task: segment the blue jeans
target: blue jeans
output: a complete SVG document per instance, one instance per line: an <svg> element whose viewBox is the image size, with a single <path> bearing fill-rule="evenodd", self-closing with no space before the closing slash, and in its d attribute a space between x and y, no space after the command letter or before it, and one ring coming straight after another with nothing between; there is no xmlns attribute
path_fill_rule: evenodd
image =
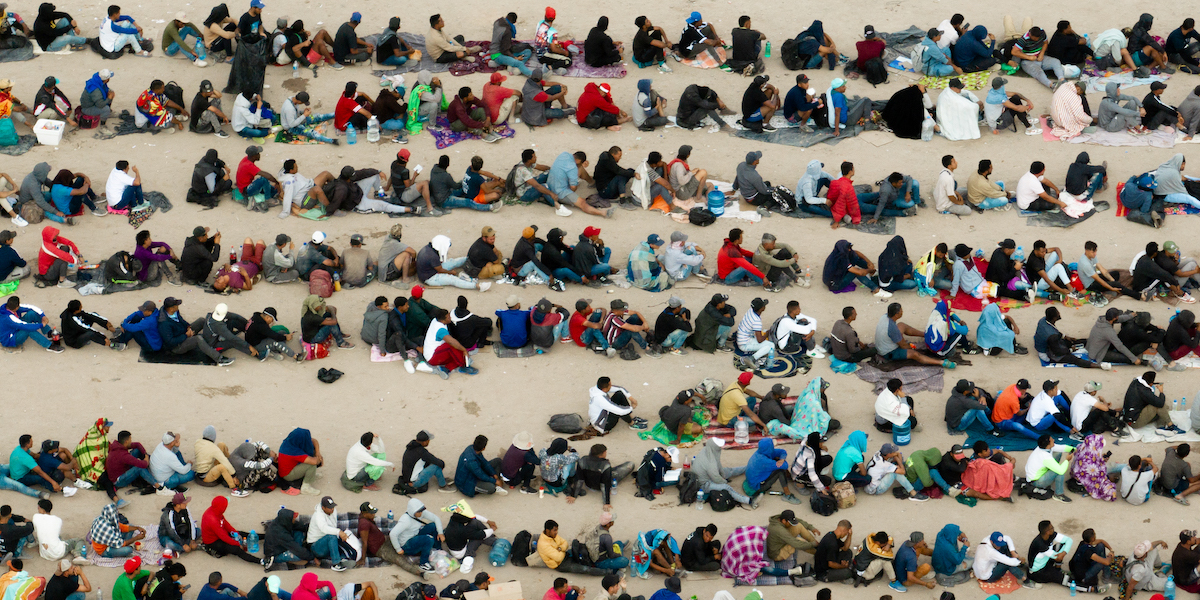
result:
<svg viewBox="0 0 1200 600"><path fill-rule="evenodd" d="M436 273L425 280L424 283L433 286L451 286L463 289L475 289L476 285L472 281L467 281L455 275L447 273ZM466 257L448 259L441 264L445 270L452 271L461 267L466 261Z"/></svg>
<svg viewBox="0 0 1200 600"><path fill-rule="evenodd" d="M179 30L179 37L186 42L187 35L191 35L197 39L193 51L196 56L202 60L206 58L207 54L202 37L190 27L185 26L183 29ZM182 50L177 43L173 42L163 51L168 56L174 56Z"/></svg>
<svg viewBox="0 0 1200 600"><path fill-rule="evenodd" d="M586 347L597 345L603 349L607 349L609 347L607 341L598 329L585 328L580 338Z"/></svg>
<svg viewBox="0 0 1200 600"><path fill-rule="evenodd" d="M757 285L762 285L763 279L751 273L743 267L738 267L729 273L724 279L724 283L731 285L745 279Z"/></svg>
<svg viewBox="0 0 1200 600"><path fill-rule="evenodd" d="M339 538L331 534L323 536L311 544L311 549L314 555L318 558L326 558L336 563L342 559L338 544Z"/></svg>
<svg viewBox="0 0 1200 600"><path fill-rule="evenodd" d="M879 286L877 282L867 275L857 275L848 271L842 278L839 284L831 289L836 290L844 289L855 281L873 291L877 290Z"/></svg>
<svg viewBox="0 0 1200 600"><path fill-rule="evenodd" d="M716 341L718 347L722 347L726 345L730 335L733 330L733 326L719 325L717 331Z"/></svg>
<svg viewBox="0 0 1200 600"><path fill-rule="evenodd" d="M126 187L122 194L121 198L118 203L110 207L118 210L126 210L134 206L140 205L143 201L143 190L141 185L131 185Z"/></svg>
<svg viewBox="0 0 1200 600"><path fill-rule="evenodd" d="M322 343L332 337L333 341L339 345L345 341L339 325L324 325L317 331L313 337L312 343Z"/></svg>
<svg viewBox="0 0 1200 600"><path fill-rule="evenodd" d="M118 35L114 43L113 52L121 52L123 48L129 46L139 53L142 49L140 43L140 36L136 34L118 34Z"/></svg>
<svg viewBox="0 0 1200 600"><path fill-rule="evenodd" d="M82 592L73 592L66 597L66 600L85 600L86 594Z"/></svg>
<svg viewBox="0 0 1200 600"><path fill-rule="evenodd" d="M602 560L595 563L595 567L601 569L611 569L618 570L626 568L629 564L629 559L622 556Z"/></svg>
<svg viewBox="0 0 1200 600"><path fill-rule="evenodd" d="M1013 418L999 422L996 427L1001 431L1013 432L1031 439L1038 439L1041 435L1027 426L1017 418Z"/></svg>
<svg viewBox="0 0 1200 600"><path fill-rule="evenodd" d="M1104 174L1096 173L1092 178L1089 184L1085 198L1086 199L1091 199L1094 195L1102 186L1104 182Z"/></svg>
<svg viewBox="0 0 1200 600"><path fill-rule="evenodd" d="M941 77L951 75L955 73L954 67L949 64L932 64L926 63L924 70L927 75L937 77Z"/></svg>
<svg viewBox="0 0 1200 600"><path fill-rule="evenodd" d="M492 59L497 63L505 66L517 68L523 75L527 77L533 72L525 63L532 54L532 49L526 49L512 57L501 54L497 55Z"/></svg>
<svg viewBox="0 0 1200 600"><path fill-rule="evenodd" d="M907 477L903 476L899 476L895 473L889 473L880 479L879 484L875 487L876 491L872 495L881 495L890 491L893 485L898 484L904 489L910 493L914 492L913 484L908 481Z"/></svg>
<svg viewBox="0 0 1200 600"><path fill-rule="evenodd" d="M425 485L431 480L436 478L439 487L445 487L447 484L442 468L435 465L427 465L422 470L412 482L413 486L419 488Z"/></svg>
<svg viewBox="0 0 1200 600"><path fill-rule="evenodd" d="M865 215L873 215L877 207L880 197L880 192L868 192L858 195L861 212ZM890 208L885 206L881 213L881 216L901 217L905 215L904 209L908 208L915 205L916 201L906 202L902 198L898 198L889 205L897 208ZM884 185L890 185L886 181Z"/></svg>
<svg viewBox="0 0 1200 600"><path fill-rule="evenodd" d="M766 339L760 342L758 341L753 341L738 345L741 351L751 354L756 361L765 357L769 360L773 360L775 353L775 345L770 339Z"/></svg>
<svg viewBox="0 0 1200 600"><path fill-rule="evenodd" d="M165 487L173 489L185 483L192 481L195 477L195 472L190 470L186 473L182 474L178 473L174 473L163 483ZM181 462L185 462L179 450L174 450L174 453Z"/></svg>
<svg viewBox="0 0 1200 600"><path fill-rule="evenodd" d="M270 181L262 177L256 177L246 188L243 193L243 197L249 198L258 194L263 194L266 198L271 198L275 196L276 192Z"/></svg>
<svg viewBox="0 0 1200 600"><path fill-rule="evenodd" d="M152 485L159 485L147 468L133 467L117 478L114 483L114 487L119 488L127 486L131 484L139 478Z"/></svg>
<svg viewBox="0 0 1200 600"><path fill-rule="evenodd" d="M663 348L682 348L683 345L687 337L689 332L681 330L676 330L667 336L667 337L661 344Z"/></svg>
<svg viewBox="0 0 1200 600"><path fill-rule="evenodd" d="M642 348L643 350L647 348L647 343L641 332L635 332L627 330L623 330L610 345L615 349L622 349L632 341ZM626 323L633 325L640 325L644 323L635 315L626 320Z"/></svg>
<svg viewBox="0 0 1200 600"><path fill-rule="evenodd" d="M442 204L442 209L467 208L479 211L491 211L491 205L477 203L474 200L451 195Z"/></svg>
<svg viewBox="0 0 1200 600"><path fill-rule="evenodd" d="M18 481L8 477L9 471L7 465L0 464L0 490L15 491L30 497L39 498L41 493Z"/></svg>
<svg viewBox="0 0 1200 600"><path fill-rule="evenodd" d="M948 493L952 486L942 477L936 468L931 468L929 471L930 476L933 480L944 492Z"/></svg>
<svg viewBox="0 0 1200 600"><path fill-rule="evenodd" d="M1049 489L1052 485L1055 494L1064 494L1064 488L1065 474L1058 474L1053 471L1047 470L1048 471L1035 481L1031 483L1035 486L1042 489ZM1056 460L1058 460L1058 456L1056 453Z"/></svg>
<svg viewBox="0 0 1200 600"><path fill-rule="evenodd" d="M408 56L399 56L393 55L379 62L379 64L390 66L399 66L405 64L408 60Z"/></svg>
<svg viewBox="0 0 1200 600"><path fill-rule="evenodd" d="M593 266L589 275L594 277L597 276L606 276L611 274L611 268L609 264L609 261L611 257L611 248L605 247L602 252L596 255L600 262L596 265Z"/></svg>
<svg viewBox="0 0 1200 600"><path fill-rule="evenodd" d="M1000 580L1007 573L1011 572L1018 580L1023 582L1026 578L1024 570L1021 566L1013 566L1002 563L997 563L992 572L991 576L985 582L995 582Z"/></svg>
<svg viewBox="0 0 1200 600"><path fill-rule="evenodd" d="M523 202L529 202L540 201L545 203L550 206L555 206L555 202L550 196L531 186L521 195L520 200ZM542 173L534 179L544 187L548 178L548 174Z"/></svg>
<svg viewBox="0 0 1200 600"><path fill-rule="evenodd" d="M54 52L62 50L71 45L82 45L87 43L87 38L83 36L79 36L68 33L59 36L44 50L48 52ZM56 28L60 28L69 26L69 20L64 18L59 20L56 24Z"/></svg>
<svg viewBox="0 0 1200 600"><path fill-rule="evenodd" d="M1069 285L1069 276L1066 272L1065 266L1060 262L1060 258L1056 252L1050 252L1045 257L1046 273L1047 277L1056 281L1061 286L1065 287ZM1039 279L1036 283L1036 287L1039 292L1039 296L1045 297L1045 293L1049 288L1048 282L1044 279ZM1200 201L1197 201L1197 207L1200 208Z"/></svg>
<svg viewBox="0 0 1200 600"><path fill-rule="evenodd" d="M51 342L47 336L52 329L48 326L42 326L36 330L18 330L13 335L13 343L11 347L20 348L27 339L31 339L36 343L44 348L50 348ZM41 316L31 311L25 314L22 318L24 322L29 323L40 324Z"/></svg>
<svg viewBox="0 0 1200 600"><path fill-rule="evenodd" d="M312 126L333 119L334 117L333 113L325 113L321 114L315 114L307 117L303 123L288 130L291 134L305 137L319 141L323 143L332 143L333 139L319 134Z"/></svg>
<svg viewBox="0 0 1200 600"><path fill-rule="evenodd" d="M531 260L521 267L518 271L518 275L522 277L527 277L535 273L545 281L550 281L550 276L537 267Z"/></svg>
<svg viewBox="0 0 1200 600"><path fill-rule="evenodd" d="M581 283L583 278L571 269L565 267L561 267L554 270L553 274L556 280L557 279L565 281L570 281L574 283Z"/></svg>
<svg viewBox="0 0 1200 600"><path fill-rule="evenodd" d="M246 138L254 138L265 137L270 133L270 129L260 128L246 127L236 133L240 136Z"/></svg>
<svg viewBox="0 0 1200 600"><path fill-rule="evenodd" d="M973 409L966 412L962 417L959 425L957 431L965 431L968 427L974 423L978 423L986 431L991 431L995 428L985 410L979 409Z"/></svg>
<svg viewBox="0 0 1200 600"><path fill-rule="evenodd" d="M401 549L405 555L412 556L419 555L421 564L428 563L431 552L435 547L440 549L440 545L436 539L437 531L436 526L430 522L421 527L417 535L414 536L404 543Z"/></svg>
<svg viewBox="0 0 1200 600"><path fill-rule="evenodd" d="M1195 208L1200 208L1200 200L1197 199L1185 193L1175 193L1173 194L1169 194L1164 197L1164 201L1169 203L1186 204Z"/></svg>
<svg viewBox="0 0 1200 600"><path fill-rule="evenodd" d="M1004 197L998 198L986 198L978 205L980 208L985 210L999 208L1009 204L1008 199Z"/></svg>

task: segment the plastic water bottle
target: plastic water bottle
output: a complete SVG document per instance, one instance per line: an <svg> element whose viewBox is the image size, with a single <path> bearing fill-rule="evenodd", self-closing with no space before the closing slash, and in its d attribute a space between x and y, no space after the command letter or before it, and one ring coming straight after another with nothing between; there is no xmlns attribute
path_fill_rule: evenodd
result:
<svg viewBox="0 0 1200 600"><path fill-rule="evenodd" d="M1075 596L1077 592L1076 583L1073 579L1069 586L1070 590L1070 594L1073 598Z"/></svg>
<svg viewBox="0 0 1200 600"><path fill-rule="evenodd" d="M294 79L299 78L298 71L298 61L293 61L292 66L292 78Z"/></svg>
<svg viewBox="0 0 1200 600"><path fill-rule="evenodd" d="M615 477L612 478L611 487L611 492L615 492L617 490L618 484L618 479Z"/></svg>
<svg viewBox="0 0 1200 600"><path fill-rule="evenodd" d="M387 518L390 522L394 520L394 514L392 510L389 510L387 514Z"/></svg>
<svg viewBox="0 0 1200 600"><path fill-rule="evenodd" d="M1023 250L1023 246L1018 246L1013 256L1013 261L1023 262L1025 258L1025 255Z"/></svg>
<svg viewBox="0 0 1200 600"><path fill-rule="evenodd" d="M103 591L101 590L97 590L97 600L103 600Z"/></svg>
<svg viewBox="0 0 1200 600"><path fill-rule="evenodd" d="M767 40L765 48L765 58L770 58L771 56L771 42Z"/></svg>
<svg viewBox="0 0 1200 600"><path fill-rule="evenodd" d="M367 141L370 143L377 143L380 138L380 126L377 117L371 116L368 121L367 130Z"/></svg>
<svg viewBox="0 0 1200 600"><path fill-rule="evenodd" d="M250 553L257 553L259 550L259 537L256 531L252 529L248 537L248 541L247 550Z"/></svg>
<svg viewBox="0 0 1200 600"><path fill-rule="evenodd" d="M930 117L923 120L921 137L922 141L927 142L934 138L936 121Z"/></svg>
<svg viewBox="0 0 1200 600"><path fill-rule="evenodd" d="M735 426L735 431L734 442L740 444L745 444L749 442L749 426L747 421L743 419L739 419Z"/></svg>
<svg viewBox="0 0 1200 600"><path fill-rule="evenodd" d="M1169 575L1167 583L1164 585L1163 596L1168 600L1175 600L1176 594L1176 585L1174 581L1173 575Z"/></svg>
<svg viewBox="0 0 1200 600"><path fill-rule="evenodd" d="M704 510L705 498L705 493L703 489L702 489L697 492L696 499L694 503L696 506L696 510L700 511Z"/></svg>
<svg viewBox="0 0 1200 600"><path fill-rule="evenodd" d="M357 144L357 133L356 128L352 125L348 125L346 129L347 144L352 145Z"/></svg>

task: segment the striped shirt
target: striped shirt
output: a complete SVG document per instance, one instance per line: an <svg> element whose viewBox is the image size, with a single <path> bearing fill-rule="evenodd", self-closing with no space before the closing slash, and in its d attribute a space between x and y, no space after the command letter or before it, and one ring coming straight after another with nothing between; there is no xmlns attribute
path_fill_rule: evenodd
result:
<svg viewBox="0 0 1200 600"><path fill-rule="evenodd" d="M754 343L758 341L755 332L762 332L762 324L761 317L753 310L748 310L739 324L737 330L737 336L736 340L739 346Z"/></svg>

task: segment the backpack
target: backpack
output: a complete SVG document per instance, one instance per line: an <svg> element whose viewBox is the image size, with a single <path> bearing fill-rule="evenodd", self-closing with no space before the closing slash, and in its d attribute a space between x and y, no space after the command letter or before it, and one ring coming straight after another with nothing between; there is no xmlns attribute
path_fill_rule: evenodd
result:
<svg viewBox="0 0 1200 600"><path fill-rule="evenodd" d="M567 557L573 562L590 567L594 566L594 562L587 547L577 539L572 541L567 553Z"/></svg>
<svg viewBox="0 0 1200 600"><path fill-rule="evenodd" d="M726 512L739 505L733 498L729 491L722 489L718 489L709 494L707 500L711 508L716 512Z"/></svg>
<svg viewBox="0 0 1200 600"><path fill-rule="evenodd" d="M717 218L713 213L703 206L699 206L691 209L688 214L688 219L691 224L704 227L713 224Z"/></svg>
<svg viewBox="0 0 1200 600"><path fill-rule="evenodd" d="M93 129L99 127L100 123L100 116L83 114L82 107L76 107L74 111L75 118L78 124L80 129Z"/></svg>
<svg viewBox="0 0 1200 600"><path fill-rule="evenodd" d="M864 63L864 71L865 79L874 86L888 82L888 72L882 58L876 57Z"/></svg>
<svg viewBox="0 0 1200 600"><path fill-rule="evenodd" d="M41 223L44 219L44 210L33 201L28 201L21 205L19 211L21 217L31 225Z"/></svg>
<svg viewBox="0 0 1200 600"><path fill-rule="evenodd" d="M794 38L783 41L780 50L780 57L787 70L801 70L804 66L806 61L802 61L796 50L797 44Z"/></svg>
<svg viewBox="0 0 1200 600"><path fill-rule="evenodd" d="M327 271L320 269L314 269L310 274L308 285L310 294L314 294L322 298L328 298L332 296L333 292L333 282L332 277Z"/></svg>
<svg viewBox="0 0 1200 600"><path fill-rule="evenodd" d="M424 600L427 592L425 588L434 586L425 584L421 582L414 582L399 592L395 600ZM436 588L431 592L431 597L436 597Z"/></svg>
<svg viewBox="0 0 1200 600"><path fill-rule="evenodd" d="M514 565L528 567L527 557L532 553L531 547L532 541L532 534L526 530L522 530L514 536L510 556L510 560Z"/></svg>
<svg viewBox="0 0 1200 600"><path fill-rule="evenodd" d="M792 191L783 186L774 186L770 191L772 200L777 206L779 211L783 213L789 213L794 212L798 208L796 200Z"/></svg>
<svg viewBox="0 0 1200 600"><path fill-rule="evenodd" d="M178 105L182 107L186 105L184 101L184 94L182 88L175 81L168 81L164 87L164 93L165 97Z"/></svg>
<svg viewBox="0 0 1200 600"><path fill-rule="evenodd" d="M695 474L686 470L681 473L680 479L677 484L679 495L679 505L685 505L696 503L701 486L699 479Z"/></svg>
<svg viewBox="0 0 1200 600"><path fill-rule="evenodd" d="M925 45L919 42L912 51L909 57L912 63L912 66L916 74L923 74L923 56L926 49Z"/></svg>
<svg viewBox="0 0 1200 600"><path fill-rule="evenodd" d="M810 508L816 514L827 517L832 515L837 512L838 508L837 502L831 495L818 493L814 491L810 497Z"/></svg>
<svg viewBox="0 0 1200 600"><path fill-rule="evenodd" d="M547 424L554 432L566 434L576 434L582 431L586 427L587 423L586 419L577 413L565 413L553 415Z"/></svg>

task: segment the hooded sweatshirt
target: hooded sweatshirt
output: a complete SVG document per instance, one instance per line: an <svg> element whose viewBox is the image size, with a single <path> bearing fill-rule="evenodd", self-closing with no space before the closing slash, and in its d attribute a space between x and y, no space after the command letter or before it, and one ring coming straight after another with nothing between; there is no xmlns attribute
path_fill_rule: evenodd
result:
<svg viewBox="0 0 1200 600"><path fill-rule="evenodd" d="M41 162L34 166L33 170L24 177L20 185L18 197L20 203L33 201L45 211L54 214L56 210L48 203L45 192L49 189L50 184L49 175L52 166L45 162Z"/></svg>
<svg viewBox="0 0 1200 600"><path fill-rule="evenodd" d="M419 531L425 524L431 522L435 525L438 535L444 532L443 525L435 512L428 511L422 501L416 498L409 498L405 513L399 518L389 534L389 537L393 547L397 549L402 548L409 540L418 535ZM421 518L416 517L417 513L421 513Z"/></svg>
<svg viewBox="0 0 1200 600"><path fill-rule="evenodd" d="M301 560L310 560L314 557L304 544L296 541L294 532L297 531L295 514L292 510L281 507L276 516L267 526L263 543L263 555L273 557L286 552L292 552Z"/></svg>
<svg viewBox="0 0 1200 600"><path fill-rule="evenodd" d="M62 260L69 265L77 264L80 252L77 246L67 238L59 236L59 229L47 225L42 231L42 243L38 255L38 273L44 276L56 260ZM63 245L69 250L62 250Z"/></svg>
<svg viewBox="0 0 1200 600"><path fill-rule="evenodd" d="M237 547L238 543L230 534L238 530L224 519L224 514L228 506L228 499L223 496L216 496L210 506L203 514L201 524L202 542L206 544L212 544L219 540Z"/></svg>
<svg viewBox="0 0 1200 600"><path fill-rule="evenodd" d="M1098 124L1106 130L1112 132L1116 132L1139 123L1136 119L1140 117L1139 109L1142 105L1140 101L1134 97L1121 94L1119 84L1114 82L1106 85L1105 89L1106 95L1099 105L1097 116ZM1196 109L1200 113L1200 98L1197 98Z"/></svg>
<svg viewBox="0 0 1200 600"><path fill-rule="evenodd" d="M382 347L387 338L388 315L389 311L383 309L377 306L372 302L368 306L364 315L361 336L363 341L369 344Z"/></svg>
<svg viewBox="0 0 1200 600"><path fill-rule="evenodd" d="M1139 18L1138 22L1131 28L1131 33L1128 39L1128 43L1132 47L1140 50L1146 46L1150 46L1154 50L1161 52L1165 50L1150 33L1153 22L1153 16L1148 13L1142 13Z"/></svg>
<svg viewBox="0 0 1200 600"><path fill-rule="evenodd" d="M952 48L952 54L954 63L961 67L966 67L978 60L990 57L995 46L995 42L987 39L988 32L985 26L978 25L962 35Z"/></svg>
<svg viewBox="0 0 1200 600"><path fill-rule="evenodd" d="M937 574L949 575L955 572L966 556L968 548L965 544L960 547L958 538L961 532L959 526L952 524L948 524L941 529L937 535L931 559L933 569Z"/></svg>
<svg viewBox="0 0 1200 600"><path fill-rule="evenodd" d="M1107 169L1098 165L1090 165L1090 158L1087 152L1080 152L1075 161L1068 168L1064 186L1064 191L1078 198L1082 198L1087 192L1089 181L1097 174L1104 174Z"/></svg>
<svg viewBox="0 0 1200 600"><path fill-rule="evenodd" d="M827 199L817 196L817 189L820 179L824 178L832 182L835 178L822 170L823 164L819 159L813 159L807 165L805 174L799 180L795 192L795 199L804 201L809 204L824 205Z"/></svg>
<svg viewBox="0 0 1200 600"><path fill-rule="evenodd" d="M787 453L782 449L775 449L772 439L766 438L759 441L758 447L747 463L746 474L746 484L748 488L757 491L762 483L776 470L787 468L777 466L777 461L786 459Z"/></svg>
<svg viewBox="0 0 1200 600"><path fill-rule="evenodd" d="M1199 96L1194 88L1185 98L1178 107L1178 111L1184 120L1184 125L1183 130L1186 136L1194 136L1200 129L1200 94Z"/></svg>
<svg viewBox="0 0 1200 600"><path fill-rule="evenodd" d="M330 598L337 598L337 590L330 581L319 580L315 573L308 571L302 575L299 584L292 593L293 600L321 600L317 590L327 587Z"/></svg>
<svg viewBox="0 0 1200 600"><path fill-rule="evenodd" d="M1154 175L1157 186L1154 193L1155 196L1165 196L1178 193L1183 195L1188 193L1182 182L1181 169L1185 161L1183 153L1176 153L1166 162L1159 166Z"/></svg>
<svg viewBox="0 0 1200 600"><path fill-rule="evenodd" d="M611 96L606 96L594 82L590 82L585 85L585 89L578 101L577 111L575 116L578 124L583 125L589 115L595 110L600 110L612 114L619 114L620 110L612 101Z"/></svg>
<svg viewBox="0 0 1200 600"><path fill-rule="evenodd" d="M307 532L306 542L311 545L327 535L338 536L341 532L337 525L337 511L335 510L328 514L325 513L321 506L320 501L315 505L313 514Z"/></svg>
<svg viewBox="0 0 1200 600"><path fill-rule="evenodd" d="M698 477L701 484L708 483L715 485L726 485L729 481L721 474L721 456L722 446L717 443L713 437L705 441L705 446L692 462L691 472Z"/></svg>
<svg viewBox="0 0 1200 600"><path fill-rule="evenodd" d="M1110 348L1115 349L1122 354L1132 363L1138 358L1121 342L1117 333L1112 324L1108 322L1105 315L1099 315L1089 334L1085 346L1088 356L1094 361L1102 361ZM1118 324L1133 319L1133 315L1122 314L1117 320Z"/></svg>

